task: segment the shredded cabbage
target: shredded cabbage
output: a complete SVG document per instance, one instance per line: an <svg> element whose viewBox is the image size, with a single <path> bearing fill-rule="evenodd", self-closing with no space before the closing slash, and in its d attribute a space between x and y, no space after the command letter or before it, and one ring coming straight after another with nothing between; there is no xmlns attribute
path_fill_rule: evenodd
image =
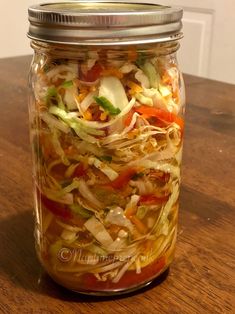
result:
<svg viewBox="0 0 235 314"><path fill-rule="evenodd" d="M124 227L128 228L131 232L133 230L133 226L129 219L127 219L122 208L120 207L115 207L111 209L107 215L105 221L107 223L113 224Z"/></svg>
<svg viewBox="0 0 235 314"><path fill-rule="evenodd" d="M59 130L66 134L69 133L70 129L69 126L64 123L64 122L57 119L54 116L47 112L42 112L40 115L41 119L47 124L50 129L52 129L54 128Z"/></svg>
<svg viewBox="0 0 235 314"><path fill-rule="evenodd" d="M97 219L93 216L89 220L88 219L84 225L87 230L93 235L95 239L105 247L106 247L110 246L113 242L113 240L109 233L107 231L102 223Z"/></svg>
<svg viewBox="0 0 235 314"><path fill-rule="evenodd" d="M70 110L76 110L78 109L77 105L76 98L78 94L77 91L77 87L73 85L72 86L65 89L64 99L64 103L65 103L69 111Z"/></svg>
<svg viewBox="0 0 235 314"><path fill-rule="evenodd" d="M67 157L66 156L64 151L62 147L61 146L59 138L60 134L59 133L56 129L53 129L51 130L52 134L51 140L55 150L57 154L61 157L61 161L66 165L68 166L70 163Z"/></svg>
<svg viewBox="0 0 235 314"><path fill-rule="evenodd" d="M153 100L149 97L147 97L140 93L136 93L138 94L135 94L136 99L140 101L140 103L145 104L143 105L153 106Z"/></svg>
<svg viewBox="0 0 235 314"><path fill-rule="evenodd" d="M89 128L93 128L97 130L102 129L108 127L109 127L113 124L117 122L130 111L133 106L134 106L136 99L133 97L126 107L122 110L120 114L116 116L108 122L98 122L94 121L80 120L81 124Z"/></svg>
<svg viewBox="0 0 235 314"><path fill-rule="evenodd" d="M154 88L158 89L160 80L160 77L156 70L156 69L153 64L149 62L145 62L145 63L142 68L144 73L145 73L149 80L150 84L151 87Z"/></svg>
<svg viewBox="0 0 235 314"><path fill-rule="evenodd" d="M53 82L57 81L59 79L63 79L67 81L69 81L76 78L78 73L78 68L76 64L77 63L70 63L67 65L58 65L56 66L51 70L46 73L47 79L52 81Z"/></svg>
<svg viewBox="0 0 235 314"><path fill-rule="evenodd" d="M78 187L80 194L94 206L98 208L102 208L102 204L92 193L86 183L83 179L79 179L79 185Z"/></svg>
<svg viewBox="0 0 235 314"><path fill-rule="evenodd" d="M172 94L170 89L168 87L161 84L159 84L159 90L162 96L165 97L171 96L171 94Z"/></svg>
<svg viewBox="0 0 235 314"><path fill-rule="evenodd" d="M179 197L179 183L176 183L175 180L172 184L172 193L169 199L161 211L159 218L156 223L153 229L156 235L166 234L166 228L165 223L169 224L168 218L169 214L172 209L173 206L177 201Z"/></svg>
<svg viewBox="0 0 235 314"><path fill-rule="evenodd" d="M91 244L87 247L87 251L88 249L91 253L100 255L100 256L104 257L108 255L107 251L103 248L99 246L92 243L93 244Z"/></svg>
<svg viewBox="0 0 235 314"><path fill-rule="evenodd" d="M67 230L63 230L63 232L61 234L61 238L65 240L70 242L74 242L77 238L77 234L78 233Z"/></svg>
<svg viewBox="0 0 235 314"><path fill-rule="evenodd" d="M150 82L148 78L144 73L143 71L139 69L136 73L135 76L136 79L138 79L136 80L140 82L142 87L144 88L148 88L146 89L150 88Z"/></svg>
<svg viewBox="0 0 235 314"><path fill-rule="evenodd" d="M105 163L94 157L89 157L88 159L88 163L91 165L93 165L98 169L104 173L112 182L114 180L120 175L109 166L105 164Z"/></svg>
<svg viewBox="0 0 235 314"><path fill-rule="evenodd" d="M63 110L57 107L53 106L51 106L49 110L49 112L59 117L71 127L79 137L85 141L92 143L98 143L98 140L94 137L89 134L98 135L96 136L104 135L104 131L93 129L95 128L86 127L80 122L81 120L74 116L71 116Z"/></svg>
<svg viewBox="0 0 235 314"><path fill-rule="evenodd" d="M140 197L139 195L135 195L135 194L131 196L130 200L127 204L125 210L125 214L126 212L129 208L133 208L137 207L138 202L139 202Z"/></svg>
<svg viewBox="0 0 235 314"><path fill-rule="evenodd" d="M60 191L56 191L52 189L46 188L43 189L43 194L49 199L55 201L59 203L70 205L74 204L73 203L73 194L71 193L64 194L64 193Z"/></svg>
<svg viewBox="0 0 235 314"><path fill-rule="evenodd" d="M80 104L80 107L83 114L89 107L93 102L94 104L94 97L97 96L97 92L92 92L88 93L86 97L84 99Z"/></svg>
<svg viewBox="0 0 235 314"><path fill-rule="evenodd" d="M75 163L77 164L71 164L67 169L65 173L65 178L70 178L73 174L75 170L79 164L80 163Z"/></svg>
<svg viewBox="0 0 235 314"><path fill-rule="evenodd" d="M112 244L107 247L108 251L110 252L114 252L119 251L124 248L127 247L127 240L128 239L124 238L117 237Z"/></svg>
<svg viewBox="0 0 235 314"><path fill-rule="evenodd" d="M57 190L46 188L43 189L43 192L49 199L57 201L61 203L68 204L70 205L73 204L73 195L71 192L74 190L79 188L79 180L78 182L75 178L72 183L64 188L62 188L59 190Z"/></svg>
<svg viewBox="0 0 235 314"><path fill-rule="evenodd" d="M120 70L123 74L127 74L138 69L134 64L129 63L125 63L120 69Z"/></svg>
<svg viewBox="0 0 235 314"><path fill-rule="evenodd" d="M138 164L139 166L148 169L152 169L159 170L164 172L169 173L171 174L173 178L179 178L180 174L180 171L178 167L171 165L173 164L156 162L149 160L140 160Z"/></svg>
<svg viewBox="0 0 235 314"><path fill-rule="evenodd" d="M132 259L123 266L123 267L115 277L112 281L114 283L120 282L119 281L122 277L124 274L128 269L135 261L136 257L134 258L130 258Z"/></svg>
<svg viewBox="0 0 235 314"><path fill-rule="evenodd" d="M100 98L102 96L108 99L113 105L114 107L118 108L122 111L128 104L128 100L123 86L118 78L111 76L107 77L103 77L100 82L99 95Z"/></svg>

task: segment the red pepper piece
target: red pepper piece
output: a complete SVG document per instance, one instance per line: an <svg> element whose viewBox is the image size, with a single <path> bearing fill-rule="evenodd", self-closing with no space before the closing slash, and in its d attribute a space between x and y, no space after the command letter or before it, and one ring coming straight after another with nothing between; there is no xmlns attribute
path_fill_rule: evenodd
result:
<svg viewBox="0 0 235 314"><path fill-rule="evenodd" d="M132 178L137 172L136 169L132 168L129 168L120 173L118 177L113 181L112 181L110 185L114 188L119 189L121 189L125 187Z"/></svg>
<svg viewBox="0 0 235 314"><path fill-rule="evenodd" d="M169 198L169 195L164 196L160 197L159 197L155 195L152 194L148 195L142 195L140 198L140 203L143 203L147 205L161 204L167 202Z"/></svg>
<svg viewBox="0 0 235 314"><path fill-rule="evenodd" d="M180 117L176 115L173 113L157 108L146 106L142 106L138 108L135 108L136 112L140 113L143 117L149 119L147 118L155 117L161 120L165 121L169 123L174 123L178 124L181 129L182 133L184 129L184 120Z"/></svg>
<svg viewBox="0 0 235 314"><path fill-rule="evenodd" d="M126 127L129 126L132 120L134 112L135 112L132 108L126 116L125 121L124 119L124 124Z"/></svg>
<svg viewBox="0 0 235 314"><path fill-rule="evenodd" d="M96 63L87 73L84 77L83 80L89 82L93 82L95 81L100 77L101 73L103 70L102 66L100 64Z"/></svg>
<svg viewBox="0 0 235 314"><path fill-rule="evenodd" d="M45 196L41 194L40 197L40 199L42 203L46 208L47 209L55 215L67 220L72 218L73 216L70 209L64 205L49 199Z"/></svg>
<svg viewBox="0 0 235 314"><path fill-rule="evenodd" d="M81 162L75 169L73 175L73 177L81 177L86 175L86 170L83 164Z"/></svg>

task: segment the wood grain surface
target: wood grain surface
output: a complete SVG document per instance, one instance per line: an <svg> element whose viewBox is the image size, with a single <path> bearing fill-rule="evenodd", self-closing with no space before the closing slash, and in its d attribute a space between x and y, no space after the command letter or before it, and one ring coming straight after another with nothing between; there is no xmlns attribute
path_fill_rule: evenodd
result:
<svg viewBox="0 0 235 314"><path fill-rule="evenodd" d="M33 313L120 314L187 313L235 313L235 157L235 86L190 76L186 76L187 97L186 128L182 176L181 204L177 250L175 260L169 271L163 274L159 280L150 286L136 293L120 297L89 297L70 292L58 286L43 271L36 257L34 247L32 206L30 150L28 136L27 89L27 75L31 57L18 57L0 60L0 313Z"/></svg>

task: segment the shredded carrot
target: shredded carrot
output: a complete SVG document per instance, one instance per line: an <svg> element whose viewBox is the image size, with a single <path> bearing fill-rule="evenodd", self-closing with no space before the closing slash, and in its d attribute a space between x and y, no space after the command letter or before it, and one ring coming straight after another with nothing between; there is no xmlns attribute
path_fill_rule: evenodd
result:
<svg viewBox="0 0 235 314"><path fill-rule="evenodd" d="M74 80L74 81L76 84L76 85L79 89L79 95L77 96L76 97L79 102L80 102L86 97L89 92L89 87L85 86L82 85L78 80Z"/></svg>
<svg viewBox="0 0 235 314"><path fill-rule="evenodd" d="M79 92L81 93L77 96L76 96L78 101L80 102L84 100L88 93L89 92Z"/></svg>
<svg viewBox="0 0 235 314"><path fill-rule="evenodd" d="M107 113L106 112L102 112L100 115L100 119L101 121L105 121L107 117Z"/></svg>
<svg viewBox="0 0 235 314"><path fill-rule="evenodd" d="M140 233L145 234L148 232L148 228L143 224L141 220L134 215L130 217L131 222L135 225L137 229Z"/></svg>
<svg viewBox="0 0 235 314"><path fill-rule="evenodd" d="M84 113L84 117L85 119L90 121L91 119L92 121L92 115L89 109L87 109Z"/></svg>
<svg viewBox="0 0 235 314"><path fill-rule="evenodd" d="M105 76L114 76L120 79L124 78L123 77L123 73L118 69L114 67L110 67L110 68L105 69L102 71L102 75Z"/></svg>
<svg viewBox="0 0 235 314"><path fill-rule="evenodd" d="M134 215L135 215L137 210L136 206L132 207L128 207L125 211L125 215L128 219Z"/></svg>
<svg viewBox="0 0 235 314"><path fill-rule="evenodd" d="M125 126L129 126L132 120L133 115L135 111L132 109L131 109L128 114L127 114L125 119L124 122Z"/></svg>
<svg viewBox="0 0 235 314"><path fill-rule="evenodd" d="M143 91L143 88L139 85L131 81L129 81L128 80L127 85L130 89L129 92L130 95L136 95L134 94L139 93Z"/></svg>
<svg viewBox="0 0 235 314"><path fill-rule="evenodd" d="M172 84L172 80L170 76L167 71L165 71L162 77L162 83L165 85L171 85Z"/></svg>

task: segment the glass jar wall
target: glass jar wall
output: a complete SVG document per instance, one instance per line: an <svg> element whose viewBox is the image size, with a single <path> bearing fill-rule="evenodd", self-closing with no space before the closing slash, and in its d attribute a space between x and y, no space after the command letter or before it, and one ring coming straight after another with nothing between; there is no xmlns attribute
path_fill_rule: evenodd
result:
<svg viewBox="0 0 235 314"><path fill-rule="evenodd" d="M36 225L36 248L41 263L54 280L66 287L79 292L95 294L111 294L131 291L148 283L168 268L173 258L176 241L182 141L184 130L184 86L176 59L177 42L134 45L121 47L97 46L74 47L69 45L47 44L33 41L32 46L35 51L30 78L31 93L30 102L31 140L33 149Z"/></svg>

